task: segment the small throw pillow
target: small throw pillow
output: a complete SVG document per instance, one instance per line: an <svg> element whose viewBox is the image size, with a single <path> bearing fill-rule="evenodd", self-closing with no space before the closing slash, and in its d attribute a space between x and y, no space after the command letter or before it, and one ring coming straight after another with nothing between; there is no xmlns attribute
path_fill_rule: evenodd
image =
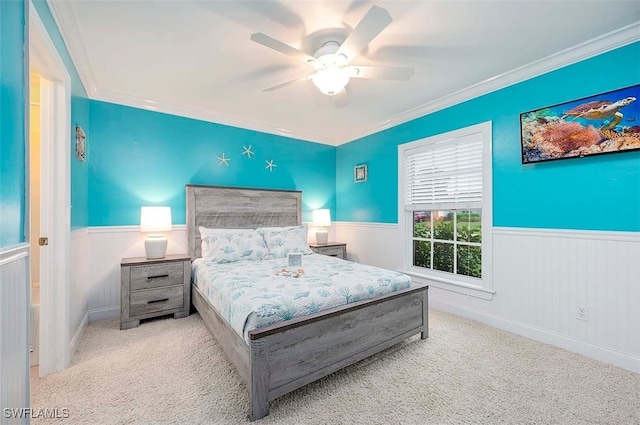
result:
<svg viewBox="0 0 640 425"><path fill-rule="evenodd" d="M270 258L281 258L285 257L290 253L313 254L308 245L307 238L308 229L306 222L300 226L280 227L265 227L256 229L258 233L262 235L268 249Z"/></svg>
<svg viewBox="0 0 640 425"><path fill-rule="evenodd" d="M204 232L201 230L202 240L202 257L218 263L226 263L244 260L261 260L268 255L268 250L261 235L254 230L248 229L214 229L208 229Z"/></svg>
<svg viewBox="0 0 640 425"><path fill-rule="evenodd" d="M199 226L199 230L201 237L201 255L204 259L206 253L209 249L209 237L212 236L216 237L216 239L222 235L229 235L233 234L244 233L253 229L230 229L208 228Z"/></svg>

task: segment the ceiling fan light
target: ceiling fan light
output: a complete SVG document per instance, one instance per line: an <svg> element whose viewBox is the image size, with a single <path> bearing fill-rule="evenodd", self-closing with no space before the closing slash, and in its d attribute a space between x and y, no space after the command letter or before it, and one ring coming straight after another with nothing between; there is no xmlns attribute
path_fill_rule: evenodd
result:
<svg viewBox="0 0 640 425"><path fill-rule="evenodd" d="M342 54L336 54L334 60L335 64L341 67L346 66L349 61L348 57L346 55Z"/></svg>
<svg viewBox="0 0 640 425"><path fill-rule="evenodd" d="M323 56L333 56L339 48L340 47L339 43L338 43L334 41L329 41L325 43L316 51L314 55L316 58L320 58Z"/></svg>
<svg viewBox="0 0 640 425"><path fill-rule="evenodd" d="M332 96L340 92L349 82L350 78L349 73L341 69L333 68L320 70L311 77L314 84L324 94Z"/></svg>

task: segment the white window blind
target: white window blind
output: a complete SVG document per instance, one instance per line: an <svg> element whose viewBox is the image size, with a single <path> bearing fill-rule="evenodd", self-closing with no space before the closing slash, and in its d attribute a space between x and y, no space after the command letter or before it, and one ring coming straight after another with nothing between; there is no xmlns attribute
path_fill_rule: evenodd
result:
<svg viewBox="0 0 640 425"><path fill-rule="evenodd" d="M404 152L404 198L406 211L445 209L459 209L482 208L483 178L482 168L483 160L483 134L479 132L458 138L440 141L413 149L409 149Z"/></svg>

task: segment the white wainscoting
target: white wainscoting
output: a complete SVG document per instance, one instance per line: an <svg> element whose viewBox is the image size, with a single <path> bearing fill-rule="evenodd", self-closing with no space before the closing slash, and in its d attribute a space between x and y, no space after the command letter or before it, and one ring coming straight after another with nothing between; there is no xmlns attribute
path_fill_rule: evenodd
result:
<svg viewBox="0 0 640 425"><path fill-rule="evenodd" d="M0 343L3 347L0 351L0 408L25 408L30 406L29 379L29 326L30 302L28 260L29 245L25 243L11 247L0 249ZM0 412L3 418L0 422L5 423L28 423L28 418L16 419L4 418L4 412Z"/></svg>
<svg viewBox="0 0 640 425"><path fill-rule="evenodd" d="M69 334L71 338L69 342L69 356L71 357L77 348L78 344L88 322L88 304L89 282L89 264L90 258L88 228L74 229L70 234L70 295Z"/></svg>
<svg viewBox="0 0 640 425"><path fill-rule="evenodd" d="M89 227L88 232L88 251L90 255L88 299L89 321L93 321L120 316L120 263L123 258L145 256L144 241L146 236L140 233L139 226L107 226L103 227ZM168 241L167 254L187 253L187 231L185 225L173 226L173 231L166 234Z"/></svg>
<svg viewBox="0 0 640 425"><path fill-rule="evenodd" d="M88 276L88 300L89 322L108 318L120 317L120 263L122 258L144 256L144 235L140 233L138 226L105 226L103 227L89 227L88 232L89 271ZM167 254L188 253L188 239L186 225L173 226L172 232L166 234L168 241ZM309 242L315 242L315 229L309 222ZM335 240L335 228L329 228L329 240Z"/></svg>
<svg viewBox="0 0 640 425"><path fill-rule="evenodd" d="M347 259L360 263L366 264L388 269L395 270L401 268L401 248L397 232L399 228L397 224L334 222L336 241L347 243Z"/></svg>
<svg viewBox="0 0 640 425"><path fill-rule="evenodd" d="M485 300L435 287L430 288L431 306L479 321L496 327L563 348L640 373L640 233L533 229L493 228L493 288L496 292L492 300ZM349 258L367 264L398 270L401 263L397 224L335 223L337 240L346 242ZM577 306L588 306L588 321L577 320Z"/></svg>
<svg viewBox="0 0 640 425"><path fill-rule="evenodd" d="M431 306L479 321L496 327L563 348L640 373L640 310L637 306L640 296L640 239L639 233L493 228L493 288L496 292L492 300L485 300L431 286L430 292ZM123 257L144 256L143 237L136 226L89 228L89 321L119 316L120 300L120 262ZM397 224L335 222L330 231L330 239L347 243L347 255L350 260L390 269L399 269L402 263ZM168 253L187 252L187 226L175 226L169 237ZM589 308L589 321L576 320L578 304ZM314 235L310 227L310 241Z"/></svg>

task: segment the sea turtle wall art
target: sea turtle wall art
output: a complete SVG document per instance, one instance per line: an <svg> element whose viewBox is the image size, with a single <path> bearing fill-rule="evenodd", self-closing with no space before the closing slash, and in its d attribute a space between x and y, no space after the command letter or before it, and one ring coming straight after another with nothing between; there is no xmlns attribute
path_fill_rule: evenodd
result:
<svg viewBox="0 0 640 425"><path fill-rule="evenodd" d="M640 84L625 88L520 114L522 151L522 160L523 164L559 159L581 157L597 154L626 151L640 149Z"/></svg>

